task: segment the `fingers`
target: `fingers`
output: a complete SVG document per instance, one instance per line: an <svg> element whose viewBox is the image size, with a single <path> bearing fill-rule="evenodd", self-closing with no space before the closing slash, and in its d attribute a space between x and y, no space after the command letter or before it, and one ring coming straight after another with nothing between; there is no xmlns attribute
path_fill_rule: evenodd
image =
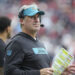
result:
<svg viewBox="0 0 75 75"><path fill-rule="evenodd" d="M51 68L47 68L47 71L49 75L53 75L53 69Z"/></svg>
<svg viewBox="0 0 75 75"><path fill-rule="evenodd" d="M70 68L75 68L75 64L73 64L68 67Z"/></svg>
<svg viewBox="0 0 75 75"><path fill-rule="evenodd" d="M53 73L54 72L49 70L48 69L47 74L52 75Z"/></svg>
<svg viewBox="0 0 75 75"><path fill-rule="evenodd" d="M64 72L69 73L67 74L71 74L75 73L75 64L73 64L69 66Z"/></svg>
<svg viewBox="0 0 75 75"><path fill-rule="evenodd" d="M40 70L40 75L53 75L53 69L51 68L45 68Z"/></svg>
<svg viewBox="0 0 75 75"><path fill-rule="evenodd" d="M69 65L68 71L72 73L75 73L75 65L71 65L70 67Z"/></svg>
<svg viewBox="0 0 75 75"><path fill-rule="evenodd" d="M51 68L45 68L48 70L53 72L53 69Z"/></svg>

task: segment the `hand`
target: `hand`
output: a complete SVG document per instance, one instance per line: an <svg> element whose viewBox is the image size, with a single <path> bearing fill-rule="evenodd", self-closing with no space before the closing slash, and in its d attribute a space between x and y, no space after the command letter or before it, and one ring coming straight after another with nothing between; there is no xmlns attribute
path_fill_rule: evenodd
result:
<svg viewBox="0 0 75 75"><path fill-rule="evenodd" d="M75 73L75 64L70 65L67 69L66 67L65 71L61 74L64 75L70 75Z"/></svg>
<svg viewBox="0 0 75 75"><path fill-rule="evenodd" d="M40 75L53 75L53 69L51 68L45 68L40 70Z"/></svg>

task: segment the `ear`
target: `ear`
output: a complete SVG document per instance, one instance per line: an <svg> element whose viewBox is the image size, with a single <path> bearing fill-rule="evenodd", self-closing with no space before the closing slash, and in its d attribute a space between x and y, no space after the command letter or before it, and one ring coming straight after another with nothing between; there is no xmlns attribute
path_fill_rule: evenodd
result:
<svg viewBox="0 0 75 75"><path fill-rule="evenodd" d="M24 22L23 24L23 19L21 17L20 22L23 26Z"/></svg>
<svg viewBox="0 0 75 75"><path fill-rule="evenodd" d="M8 26L6 30L9 34L11 31L11 26Z"/></svg>
<svg viewBox="0 0 75 75"><path fill-rule="evenodd" d="M8 26L6 29L7 38L8 40L11 36L11 26Z"/></svg>

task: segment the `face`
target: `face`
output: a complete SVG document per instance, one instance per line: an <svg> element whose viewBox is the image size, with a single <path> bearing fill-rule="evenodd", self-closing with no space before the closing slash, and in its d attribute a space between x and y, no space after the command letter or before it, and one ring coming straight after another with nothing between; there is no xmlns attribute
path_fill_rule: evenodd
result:
<svg viewBox="0 0 75 75"><path fill-rule="evenodd" d="M40 18L39 14L37 14L33 16L26 16L23 20L22 22L23 28L25 31L33 32L37 32L40 28Z"/></svg>
<svg viewBox="0 0 75 75"><path fill-rule="evenodd" d="M11 27L10 25L7 29L7 39L8 39L12 36L10 35L11 33Z"/></svg>

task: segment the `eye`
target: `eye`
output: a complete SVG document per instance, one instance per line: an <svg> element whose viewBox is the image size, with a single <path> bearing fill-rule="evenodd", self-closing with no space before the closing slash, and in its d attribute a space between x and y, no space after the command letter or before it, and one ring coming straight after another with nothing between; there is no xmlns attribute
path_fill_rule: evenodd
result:
<svg viewBox="0 0 75 75"><path fill-rule="evenodd" d="M36 16L29 16L30 18L34 18Z"/></svg>
<svg viewBox="0 0 75 75"><path fill-rule="evenodd" d="M42 15L38 15L38 18L42 17L40 16Z"/></svg>

